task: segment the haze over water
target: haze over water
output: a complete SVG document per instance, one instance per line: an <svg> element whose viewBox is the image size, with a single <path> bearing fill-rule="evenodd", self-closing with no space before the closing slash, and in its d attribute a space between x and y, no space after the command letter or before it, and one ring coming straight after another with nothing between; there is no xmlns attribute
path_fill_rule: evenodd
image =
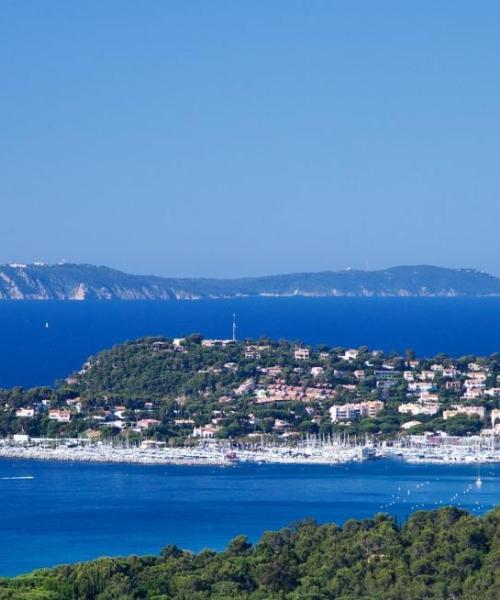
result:
<svg viewBox="0 0 500 600"><path fill-rule="evenodd" d="M146 335L180 336L198 331L207 337L230 337L233 311L237 314L239 338L267 336L278 339L301 340L310 344L326 343L330 345L353 346L366 345L374 349L403 351L411 347L420 355L430 356L442 352L455 356L470 354L486 355L500 350L500 298L246 298L234 300L165 302L134 301L128 302L0 302L0 387L47 385L79 368L88 356L116 343Z"/></svg>

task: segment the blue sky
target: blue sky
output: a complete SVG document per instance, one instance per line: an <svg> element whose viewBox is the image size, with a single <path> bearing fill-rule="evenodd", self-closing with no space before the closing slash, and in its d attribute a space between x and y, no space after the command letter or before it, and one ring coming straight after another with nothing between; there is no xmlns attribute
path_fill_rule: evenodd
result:
<svg viewBox="0 0 500 600"><path fill-rule="evenodd" d="M61 259L110 265L130 272L194 276L231 276L353 267L374 269L397 264L430 264L477 267L500 275L500 77L500 4L495 1L387 1L332 0L164 1L0 1L0 262Z"/></svg>

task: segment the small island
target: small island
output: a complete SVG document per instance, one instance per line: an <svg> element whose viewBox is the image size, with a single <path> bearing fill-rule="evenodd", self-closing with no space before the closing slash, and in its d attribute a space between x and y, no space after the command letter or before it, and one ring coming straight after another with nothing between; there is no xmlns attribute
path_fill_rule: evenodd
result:
<svg viewBox="0 0 500 600"><path fill-rule="evenodd" d="M419 359L409 349L404 356L362 348L313 347L282 340L207 339L195 334L179 339L149 337L123 343L89 358L80 370L52 387L0 389L0 455L5 457L114 462L201 464L224 464L241 461L250 462L335 463L394 456L416 462L498 462L500 458L500 353L485 357L468 356L456 359L443 355Z"/></svg>

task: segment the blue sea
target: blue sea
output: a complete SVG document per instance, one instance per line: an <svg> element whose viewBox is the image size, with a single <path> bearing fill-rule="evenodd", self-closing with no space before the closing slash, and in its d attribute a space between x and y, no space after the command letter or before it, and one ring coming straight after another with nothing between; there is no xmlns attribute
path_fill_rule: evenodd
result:
<svg viewBox="0 0 500 600"><path fill-rule="evenodd" d="M236 312L239 338L266 336L302 341L312 344L322 343L345 346L367 345L375 349L403 351L411 347L420 355L433 355L441 351L453 356L469 354L488 354L500 350L500 298L251 298L232 300L164 302L0 302L0 387L50 385L79 367L88 356L119 342L145 335L180 336L197 331L208 337L227 337L231 336L232 314Z"/></svg>
<svg viewBox="0 0 500 600"><path fill-rule="evenodd" d="M40 567L107 556L158 553L163 546L174 543L183 548L198 551L206 547L221 550L235 535L244 534L255 542L265 530L275 530L308 516L322 522L342 523L351 518L367 518L380 511L395 515L401 522L414 510L435 508L453 503L479 515L498 503L500 466L482 466L483 486L479 489L473 484L478 472L474 466L412 465L397 461L381 461L331 466L263 465L240 465L229 467L199 467L80 464L0 459L0 576L19 574Z"/></svg>
<svg viewBox="0 0 500 600"><path fill-rule="evenodd" d="M310 515L322 522L368 517L381 509L403 519L415 510L453 503L480 514L498 503L500 466L484 467L482 489L473 486L477 471L469 466L426 466L384 461L340 466L244 465L227 468L74 464L0 459L0 575L13 575L40 567L109 555L156 553L170 542L195 551L208 547L221 550L233 536L243 533L255 541L267 529L275 529ZM265 336L344 346L366 345L375 349L404 351L408 347L427 357L442 351L452 356L500 352L500 298L261 298L249 299L186 302L0 302L0 386L49 385L80 367L87 357L113 344L145 335L180 336L197 331L208 337L230 337L233 312L237 315L239 338Z"/></svg>

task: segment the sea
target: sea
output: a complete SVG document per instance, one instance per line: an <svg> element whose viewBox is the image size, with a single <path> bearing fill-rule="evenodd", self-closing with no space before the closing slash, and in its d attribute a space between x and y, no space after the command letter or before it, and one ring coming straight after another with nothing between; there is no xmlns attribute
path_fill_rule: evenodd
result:
<svg viewBox="0 0 500 600"><path fill-rule="evenodd" d="M307 465L256 465L244 464L226 467L200 466L144 466L140 465L67 463L0 459L0 576L11 576L46 566L91 559L101 556L156 554L169 543L195 552L205 548L222 550L235 535L244 534L255 543L265 530L276 530L308 517L321 522L343 523L352 518L368 518L378 512L387 512L403 522L412 512L454 504L474 514L482 514L499 502L500 465L483 465L481 475L483 485L476 487L477 468L469 465L414 465L398 461L385 460L329 466Z"/></svg>
<svg viewBox="0 0 500 600"><path fill-rule="evenodd" d="M314 344L354 347L366 345L373 349L402 352L411 347L419 355L431 356L441 352L454 356L475 354L482 355L500 351L500 298L320 298L287 297L283 298L246 298L223 300L177 301L46 302L0 301L0 387L50 385L80 367L87 357L114 344L146 335L161 335L176 337L195 332L202 333L205 337L228 338L232 333L232 319L235 312L238 338L255 338L266 336Z"/></svg>
<svg viewBox="0 0 500 600"><path fill-rule="evenodd" d="M477 467L465 465L414 465L388 460L334 466L266 465L238 465L230 467L109 465L1 459L0 464L0 576L10 576L42 567L105 556L157 553L168 543L194 551L207 547L220 551L235 535L244 534L255 542L265 530L274 530L306 517L340 524L351 518L366 518L381 510L403 521L414 511L454 504L480 515L500 502L500 465L483 465L481 476L484 485L476 488ZM50 385L79 368L87 357L115 344L144 335L182 336L196 331L207 337L230 338L235 312L239 339L266 336L313 344L350 347L366 345L370 348L401 352L411 347L421 357L443 352L451 356L484 355L500 351L500 298L300 298L296 297L169 302L0 302L0 387Z"/></svg>

